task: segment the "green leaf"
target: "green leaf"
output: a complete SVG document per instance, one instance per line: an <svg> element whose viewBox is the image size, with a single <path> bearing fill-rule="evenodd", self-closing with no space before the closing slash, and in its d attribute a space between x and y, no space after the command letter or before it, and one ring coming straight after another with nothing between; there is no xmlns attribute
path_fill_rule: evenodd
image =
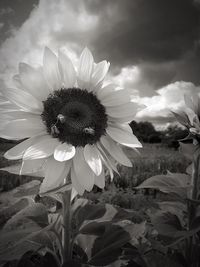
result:
<svg viewBox="0 0 200 267"><path fill-rule="evenodd" d="M18 187L13 190L13 196L18 198L29 196L36 196L34 195L38 194L41 182L38 180L33 180L29 182L22 185Z"/></svg>
<svg viewBox="0 0 200 267"><path fill-rule="evenodd" d="M179 232L183 230L183 228L178 217L176 215L169 212L157 212L157 214L154 214L151 218L151 220L155 228L158 232L161 235L173 237L176 235L178 235Z"/></svg>
<svg viewBox="0 0 200 267"><path fill-rule="evenodd" d="M53 243L55 239L55 236L53 236L53 233L49 232L44 229L41 230L36 232L31 232L31 229L27 229L23 230L13 230L8 232L0 233L1 240L0 243L0 257L2 261L7 261L11 260L20 259L22 255L28 251L32 250L33 251L37 251L41 249L42 248L47 247L52 250L53 250Z"/></svg>
<svg viewBox="0 0 200 267"><path fill-rule="evenodd" d="M36 230L38 230L42 227L44 227L48 225L48 215L46 207L43 204L39 203L35 203L31 205L30 205L17 213L9 220L7 222L3 228L5 230L19 229L19 228L23 229L28 228L28 229L32 228Z"/></svg>
<svg viewBox="0 0 200 267"><path fill-rule="evenodd" d="M72 189L72 184L65 184L61 186L59 186L43 193L40 193L40 196L50 196L61 202L61 197L57 196L61 193L65 193L63 192L68 191Z"/></svg>
<svg viewBox="0 0 200 267"><path fill-rule="evenodd" d="M31 200L26 198L24 198L17 201L12 205L8 207L4 208L3 207L0 211L0 229L2 228L9 219L21 210L28 206L30 204Z"/></svg>
<svg viewBox="0 0 200 267"><path fill-rule="evenodd" d="M176 215L181 220L179 221L183 221L185 217L187 212L187 208L186 204L179 202L175 201L177 202L171 201L160 201L162 202L158 202L159 208L164 212L170 212L172 214Z"/></svg>
<svg viewBox="0 0 200 267"><path fill-rule="evenodd" d="M140 212L134 211L131 209L124 209L116 207L117 212L113 218L112 221L127 220L129 220L135 223L140 223L144 221L144 218L138 213Z"/></svg>
<svg viewBox="0 0 200 267"><path fill-rule="evenodd" d="M145 221L139 224L135 224L128 220L124 220L113 223L112 221L98 222L94 221L87 224L81 228L80 233L82 234L80 238L82 239L81 242L83 244L87 243L82 241L84 239L88 240L91 236L94 241L90 246L93 246L88 250L92 252L88 255L89 260L88 263L96 266L100 266L109 264L117 260L121 254L123 245L129 242L133 244L138 244L138 239L143 238L146 230Z"/></svg>
<svg viewBox="0 0 200 267"><path fill-rule="evenodd" d="M146 224L136 212L115 207L109 204L93 204L88 201L83 199L79 199L72 205L73 217L73 231L77 233L76 245L84 251L86 252L88 261L86 263L98 266L106 265L115 261L118 259L122 252L122 246L128 242L132 242L133 244L137 244L139 239L144 237L146 229ZM132 223L137 222L139 223Z"/></svg>
<svg viewBox="0 0 200 267"><path fill-rule="evenodd" d="M80 228L88 222L91 221L102 222L107 221L111 221L117 213L117 209L111 205L107 204L93 204L88 201L89 200L82 199L78 199L72 206L72 211L73 215L72 219L74 231L79 231Z"/></svg>
<svg viewBox="0 0 200 267"><path fill-rule="evenodd" d="M168 212L164 213L160 212L156 212L158 213L151 216L151 220L155 228L158 232L161 237L161 238L165 245L170 246L172 246L181 241L188 238L189 237L194 235L200 231L199 218L195 221L193 222L192 227L190 230L186 230L183 228L179 219L177 216Z"/></svg>
<svg viewBox="0 0 200 267"><path fill-rule="evenodd" d="M13 205L17 202L23 197L29 197L30 201L32 200L33 202L33 197L38 191L40 183L41 182L37 180L33 180L33 181L26 183L14 189L7 192L2 192L0 195L0 210L11 207Z"/></svg>
<svg viewBox="0 0 200 267"><path fill-rule="evenodd" d="M131 237L128 232L126 232L123 228L116 225L114 225L108 224L110 225L106 225L104 233L99 237L96 239L93 245L91 258L90 258L88 263L93 265L96 266L107 265L113 262L118 259L122 252L122 246L128 242L131 238Z"/></svg>
<svg viewBox="0 0 200 267"><path fill-rule="evenodd" d="M132 222L128 220L124 220L116 223L113 225L117 225L121 227L127 232L128 232L131 238L129 242L133 245L137 245L139 244L138 240L143 239L145 235L146 229L146 221L144 221L138 224L136 223L132 223Z"/></svg>
<svg viewBox="0 0 200 267"><path fill-rule="evenodd" d="M187 198L189 191L191 188L191 178L189 175L180 173L175 173L169 174L169 173L166 175L157 175L149 178L144 181L143 183L136 187L136 189L140 189L149 188L160 190L161 192L168 193L174 193L177 195L182 198Z"/></svg>
<svg viewBox="0 0 200 267"><path fill-rule="evenodd" d="M44 205L37 203L31 205L20 211L11 218L7 222L4 226L2 231L0 233L0 258L5 260L18 259L28 250L36 250L48 243L49 247L52 245L46 231L51 229L52 226L48 225L48 216L46 208Z"/></svg>

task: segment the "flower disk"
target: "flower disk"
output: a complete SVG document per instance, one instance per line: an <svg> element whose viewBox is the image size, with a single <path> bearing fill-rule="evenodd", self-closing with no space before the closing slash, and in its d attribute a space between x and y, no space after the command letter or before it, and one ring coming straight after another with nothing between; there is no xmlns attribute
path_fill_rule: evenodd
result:
<svg viewBox="0 0 200 267"><path fill-rule="evenodd" d="M53 137L57 137L62 143L66 143L71 144L76 147L81 146L83 147L87 144L94 144L99 141L101 136L105 134L105 130L107 126L107 117L104 106L100 102L95 95L91 92L77 88L70 88L66 89L61 89L56 91L52 94L43 102L44 106L43 114L41 114L43 122L45 123L47 130Z"/></svg>

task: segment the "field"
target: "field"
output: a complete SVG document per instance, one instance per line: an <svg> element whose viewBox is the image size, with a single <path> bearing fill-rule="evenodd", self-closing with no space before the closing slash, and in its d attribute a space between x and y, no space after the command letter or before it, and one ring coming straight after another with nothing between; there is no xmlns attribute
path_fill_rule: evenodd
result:
<svg viewBox="0 0 200 267"><path fill-rule="evenodd" d="M138 185L147 178L159 174L164 174L168 171L173 172L185 172L186 168L189 163L180 152L159 144L145 144L143 148L138 153L130 149L126 149L129 156L133 164L132 168L122 166L118 166L119 175L115 174L114 179L114 183L110 183L108 182L104 191L99 190L96 188L91 192L84 195L95 202L105 202L115 204L125 208L132 208L138 210L143 206L147 207L149 204L149 198L156 198L156 192L147 190L144 192L135 190L134 187ZM1 191L8 191L22 184L30 181L36 178L28 176L18 176L4 171L0 171L0 185ZM13 163L3 158L3 153L14 145L9 143L5 143L0 145L0 168L1 168Z"/></svg>
<svg viewBox="0 0 200 267"><path fill-rule="evenodd" d="M149 265L132 265L132 259L134 264L137 256L130 254L130 264L125 266L140 266L156 267L160 266L162 261L165 267L172 266L180 267L181 265L173 265L172 257L175 251L165 248L157 237L158 233L156 228L152 228L152 214L154 217L154 212L162 210L161 203L164 204L163 208L164 214L168 217L171 211L171 216L180 216L181 219L186 206L176 200L173 203L173 195L168 195L152 189L138 190L135 187L149 177L159 174L166 174L167 171L184 173L189 163L186 159L180 152L158 144L151 145L146 143L139 153L129 149L126 151L130 158L133 164L132 168L122 166L118 166L119 175L115 174L112 184L108 178L106 184L105 189L101 190L94 186L93 192L85 193L83 197L89 199L88 207L76 208L80 212L75 221L82 220L89 214L93 216L93 221L88 223L99 227L97 233L104 226L111 230L108 240L115 242L122 232L121 226L126 227L135 227L130 232L132 237L134 233L137 237L138 229L142 229L143 239L139 234L138 241L134 239L134 253L137 246L139 246L138 251L144 249L144 255L141 251L141 257L144 257ZM23 220L21 216L17 217L21 210L27 207L31 203L30 199L25 198L18 200L28 193L35 196L38 186L38 182L35 177L14 175L4 171L0 171L0 181L1 185L0 202L0 227L11 221L15 227L24 227L24 222L32 216L27 212L27 217ZM40 198L38 195L35 199L35 205L40 205L48 209L49 215L49 219L57 218L55 211L60 212L61 204L48 196ZM14 162L7 161L3 157L4 152L14 145L4 143L1 147L0 167L4 167ZM113 219L112 228L107 227L109 223L107 219L101 223L101 219L105 216L109 216ZM107 251L107 247L104 248L104 243L105 235L101 242L103 242L101 247L103 251ZM95 243L102 239L97 235L97 237L91 246L95 247ZM110 249L102 260L102 263L110 254ZM87 201L83 199L78 199L74 204L82 202ZM119 211L116 216L112 217L113 211ZM123 239L129 232L123 231ZM119 255L119 250L116 250L117 260ZM106 265L109 266L124 266L126 265ZM115 233L116 229L120 230L119 234ZM85 239L92 241L89 231L89 239ZM30 266L30 258L26 266ZM108 245L111 249L113 254L112 245ZM185 206L183 211L179 207ZM153 251L157 245L158 250ZM39 222L43 218L40 215ZM171 204L165 205L172 200ZM115 205L104 205L106 203ZM85 243L82 244L85 250ZM13 265L4 265L8 267ZM26 256L23 251L22 255ZM175 208L177 204L178 209Z"/></svg>

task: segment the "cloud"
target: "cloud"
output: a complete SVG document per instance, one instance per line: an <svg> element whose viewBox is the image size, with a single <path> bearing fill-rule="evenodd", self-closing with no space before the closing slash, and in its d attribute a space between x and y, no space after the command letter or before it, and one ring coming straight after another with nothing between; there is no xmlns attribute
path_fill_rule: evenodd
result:
<svg viewBox="0 0 200 267"><path fill-rule="evenodd" d="M41 0L38 6L31 12L30 16L18 30L13 28L11 36L5 40L0 49L0 56L1 64L0 69L1 77L9 78L17 71L16 67L20 61L24 61L36 65L42 62L42 57L44 46L49 46L53 49L64 48L69 52L72 57L76 58L76 54L80 53L84 46L88 45L91 36L95 30L96 23L98 22L98 17L95 15L90 15L85 8L85 6L77 0L71 1L60 0L56 1L52 0Z"/></svg>
<svg viewBox="0 0 200 267"><path fill-rule="evenodd" d="M48 46L55 51L60 48L67 53L76 61L82 49L87 46L94 52L96 61L106 59L111 61L111 69L110 78L121 86L129 89L134 99L141 103L146 104L147 108L139 113L138 120L149 120L159 123L171 120L167 108L174 108L182 105L184 92L191 92L199 89L200 79L199 71L200 65L199 18L200 20L199 1L185 0L153 0L149 1L143 0L109 0L105 1L97 0L57 0L40 0L38 5L32 11L28 19L18 28L13 27L8 38L3 42L0 48L0 77L6 80L7 84L13 74L17 73L17 66L19 62L23 61L36 66L41 65L44 46ZM6 12L13 12L9 10L0 10L3 17Z"/></svg>
<svg viewBox="0 0 200 267"><path fill-rule="evenodd" d="M0 30L4 27L4 23L2 22L0 22Z"/></svg>
<svg viewBox="0 0 200 267"><path fill-rule="evenodd" d="M0 8L0 17L5 16L3 15L7 15L15 12L14 11L11 7L7 7L5 8Z"/></svg>
<svg viewBox="0 0 200 267"><path fill-rule="evenodd" d="M141 111L137 114L137 119L139 120L146 121L150 121L157 124L163 124L167 122L171 122L174 121L174 117L172 115L171 111L176 111L180 109L184 109L185 106L184 101L184 95L186 94L190 94L199 93L200 91L200 86L196 87L193 83L189 82L185 82L181 81L182 82L176 82L168 85L158 90L157 91L157 95L152 97L148 97L140 98L139 101L142 104L146 105L146 108Z"/></svg>
<svg viewBox="0 0 200 267"><path fill-rule="evenodd" d="M153 0L149 1L143 0L128 0L124 1L116 0L108 1L87 1L91 4L88 7L90 11L100 16L101 22L98 29L98 35L94 43L100 54L103 50L104 55L117 64L122 65L135 64L142 61L155 62L163 62L180 59L188 50L192 49L195 41L198 37L199 23L199 10L191 0L176 0L172 1L160 0Z"/></svg>
<svg viewBox="0 0 200 267"><path fill-rule="evenodd" d="M50 0L40 0L39 4L19 30L13 29L11 37L7 39L0 50L0 56L1 60L4 64L4 68L1 67L0 71L4 72L6 68L15 66L20 60L27 60L31 59L37 61L41 58L41 50L44 45L48 45L56 49L60 46L65 46L78 54L85 45L89 46L95 53L97 60L108 59L112 62L111 70L114 75L121 73L121 68L132 66L139 66L140 70L141 80L145 82L141 87L141 92L148 85L154 90L169 83L178 79L184 80L182 72L177 73L177 66L184 69L188 72L185 61L195 61L195 56L194 45L198 39L199 21L200 12L192 0L176 0L172 1L160 0L153 0L149 1L143 0L125 0L127 1L113 0L104 1L96 0L70 1L60 0L56 1ZM196 74L199 66L196 59L197 68L193 70ZM189 75L188 79L195 76ZM10 11L4 9L4 13ZM197 74L195 82L198 82Z"/></svg>
<svg viewBox="0 0 200 267"><path fill-rule="evenodd" d="M111 75L110 79L121 86L123 88L125 88L129 90L131 94L134 98L138 97L151 96L155 95L156 93L153 85L146 79L144 79L142 67L141 69L140 66L136 66L132 65L133 66L123 67L118 75Z"/></svg>
<svg viewBox="0 0 200 267"><path fill-rule="evenodd" d="M89 0L87 6L88 10L94 14L98 15L100 22L97 29L98 34L94 35L92 42L93 47L100 57L108 58L113 64L116 72L120 72L122 67L133 66L139 66L144 85L138 84L141 89L150 87L154 90L173 82L180 80L193 82L200 85L200 77L199 73L200 65L199 40L200 2L189 0L176 0L172 1L160 0L153 0L149 1L143 0L130 0L122 1L118 0L100 1L95 1ZM148 88L147 92L151 92Z"/></svg>

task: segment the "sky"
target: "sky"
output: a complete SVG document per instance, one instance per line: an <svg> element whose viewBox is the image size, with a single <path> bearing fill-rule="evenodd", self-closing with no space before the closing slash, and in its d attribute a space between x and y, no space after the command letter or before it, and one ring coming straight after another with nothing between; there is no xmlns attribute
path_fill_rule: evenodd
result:
<svg viewBox="0 0 200 267"><path fill-rule="evenodd" d="M111 62L109 79L117 83L122 87L130 89L133 100L147 106L137 114L136 120L153 122L157 127L164 127L174 121L170 111L182 108L184 101L184 94L191 94L195 92L200 92L200 0L98 0L0 0L0 79L4 79L5 83L9 85L12 75L18 72L18 62L25 62L38 67L42 62L42 57L45 45L56 51L60 48L76 61L84 47L87 46L92 52L96 62L106 59Z"/></svg>

